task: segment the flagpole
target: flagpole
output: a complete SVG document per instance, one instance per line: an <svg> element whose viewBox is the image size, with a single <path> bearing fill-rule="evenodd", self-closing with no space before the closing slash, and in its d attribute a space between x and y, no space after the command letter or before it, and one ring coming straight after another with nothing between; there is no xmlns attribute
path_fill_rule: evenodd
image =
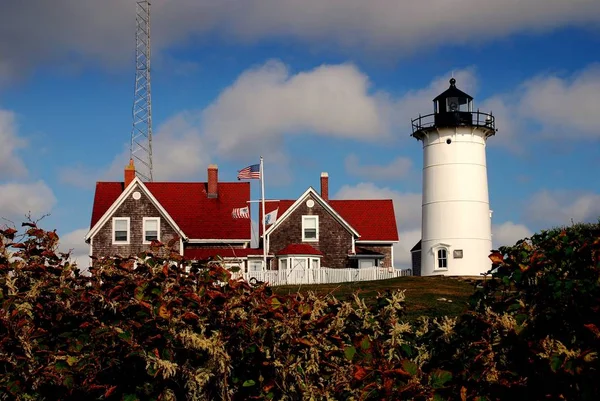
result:
<svg viewBox="0 0 600 401"><path fill-rule="evenodd" d="M261 155L260 160L260 174L261 186L262 208L262 222L263 244L263 255L264 269L267 270L267 250L265 230L265 204L264 169L263 157Z"/></svg>

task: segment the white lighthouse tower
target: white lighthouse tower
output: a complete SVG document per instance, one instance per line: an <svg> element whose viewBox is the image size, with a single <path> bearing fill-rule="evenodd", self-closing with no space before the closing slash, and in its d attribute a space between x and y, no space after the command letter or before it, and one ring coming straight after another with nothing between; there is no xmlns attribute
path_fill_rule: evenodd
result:
<svg viewBox="0 0 600 401"><path fill-rule="evenodd" d="M423 142L422 237L420 255L421 276L440 275L478 276L492 268L488 256L492 248L491 233L491 211L489 205L486 159L486 140L496 132L494 116L473 110L473 98L455 87L456 80L452 78L448 89L434 99L434 113L412 119L413 137Z"/></svg>

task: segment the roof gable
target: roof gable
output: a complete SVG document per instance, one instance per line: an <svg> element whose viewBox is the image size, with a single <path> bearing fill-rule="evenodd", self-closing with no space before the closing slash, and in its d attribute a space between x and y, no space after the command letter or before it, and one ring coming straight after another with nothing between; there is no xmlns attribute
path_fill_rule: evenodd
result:
<svg viewBox="0 0 600 401"><path fill-rule="evenodd" d="M179 228L182 232L181 236L187 239L208 239L229 241L234 240L250 241L251 226L250 219L232 219L232 209L245 207L250 199L250 182L218 182L219 197L210 199L207 195L207 182L154 182L142 184L154 200L160 204L165 213L173 220L174 226ZM125 195L122 182L97 182L92 215L91 227L95 226L114 205Z"/></svg>
<svg viewBox="0 0 600 401"><path fill-rule="evenodd" d="M333 209L359 233L359 242L398 242L398 231L393 202L391 199L364 199L362 200L330 200L326 203ZM278 215L282 216L298 201L290 200L281 200L277 202L265 202L265 212L268 213L278 208ZM266 231L269 232L269 226Z"/></svg>
<svg viewBox="0 0 600 401"><path fill-rule="evenodd" d="M269 235L272 232L286 219L292 214L292 212L310 196L311 196L329 213L341 224L345 227L344 228L357 237L359 236L359 233L341 216L310 186L300 197L281 214L281 217L277 218L276 222L266 229L265 235ZM265 208L271 202L265 202ZM277 208L276 206L270 208L271 211ZM272 203L278 203L277 201ZM278 213L281 213L281 209Z"/></svg>
<svg viewBox="0 0 600 401"><path fill-rule="evenodd" d="M152 194L140 179L136 176L128 186L120 194L109 206L110 198L115 195L117 186L107 186L106 189L108 189L106 196L101 193L96 192L92 216L91 228L85 237L86 242L93 237L99 230L117 210L120 205L134 192L134 189L138 189L143 192L173 228L181 237L185 238L185 234L160 203ZM121 188L123 187L123 183L117 183ZM100 203L96 208L96 199ZM104 206L107 209L102 213Z"/></svg>

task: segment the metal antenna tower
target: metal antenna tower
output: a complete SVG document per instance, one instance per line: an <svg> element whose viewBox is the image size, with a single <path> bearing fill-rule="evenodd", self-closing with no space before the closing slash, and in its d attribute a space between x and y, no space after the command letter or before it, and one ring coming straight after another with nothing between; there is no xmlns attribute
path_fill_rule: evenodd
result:
<svg viewBox="0 0 600 401"><path fill-rule="evenodd" d="M152 118L151 95L151 70L150 66L151 56L150 29L150 0L138 0L136 4L136 66L133 111L133 125L131 133L130 158L136 162L136 174L144 181L153 182L152 145Z"/></svg>

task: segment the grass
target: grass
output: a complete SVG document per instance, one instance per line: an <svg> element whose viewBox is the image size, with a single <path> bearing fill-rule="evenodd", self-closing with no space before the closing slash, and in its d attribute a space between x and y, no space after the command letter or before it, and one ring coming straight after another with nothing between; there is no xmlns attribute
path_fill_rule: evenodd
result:
<svg viewBox="0 0 600 401"><path fill-rule="evenodd" d="M331 294L340 299L349 299L355 292L368 303L373 301L378 293L396 289L405 290L406 298L406 314L407 320L414 321L420 316L438 317L443 316L458 316L466 309L469 296L474 292L473 280L452 277L436 276L434 277L404 277L386 280L349 283L310 285L296 285L273 287L274 294L294 294L298 292L305 293L311 291L321 294Z"/></svg>

